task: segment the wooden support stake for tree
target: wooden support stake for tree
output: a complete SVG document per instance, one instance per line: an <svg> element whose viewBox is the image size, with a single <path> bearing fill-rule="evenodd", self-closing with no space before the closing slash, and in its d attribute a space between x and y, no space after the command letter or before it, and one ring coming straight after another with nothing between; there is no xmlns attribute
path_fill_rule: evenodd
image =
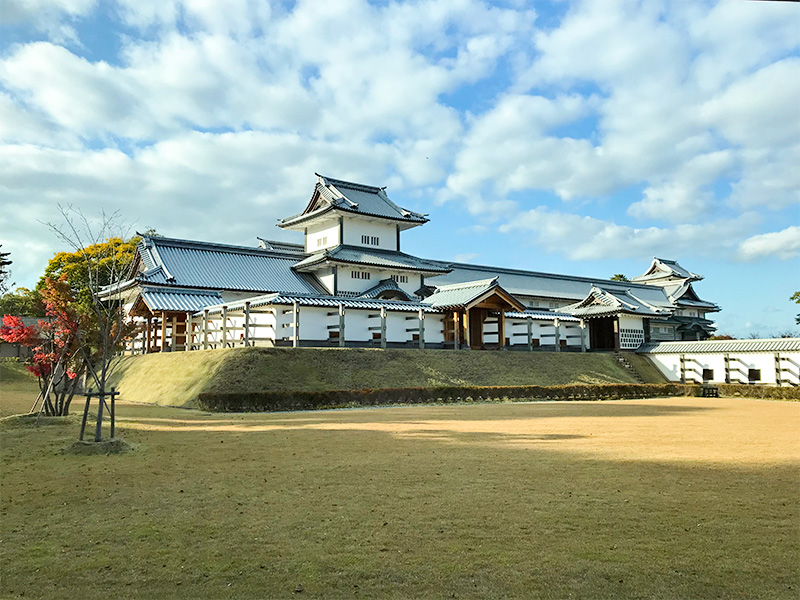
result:
<svg viewBox="0 0 800 600"><path fill-rule="evenodd" d="M92 393L92 388L90 388L86 394L86 401L84 409L80 431L79 439L82 441L83 440L90 406L90 401Z"/></svg>
<svg viewBox="0 0 800 600"><path fill-rule="evenodd" d="M115 436L115 398L116 394L115 387L112 387L111 390L110 415L110 439L114 440Z"/></svg>

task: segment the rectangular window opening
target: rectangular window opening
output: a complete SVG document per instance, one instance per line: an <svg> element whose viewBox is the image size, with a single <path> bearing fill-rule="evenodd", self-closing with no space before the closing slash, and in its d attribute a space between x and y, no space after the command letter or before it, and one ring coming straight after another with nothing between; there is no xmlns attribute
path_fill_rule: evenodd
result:
<svg viewBox="0 0 800 600"><path fill-rule="evenodd" d="M713 369L705 369L705 367L702 371L702 378L704 382L711 381L714 379L714 373Z"/></svg>
<svg viewBox="0 0 800 600"><path fill-rule="evenodd" d="M752 368L748 370L748 379L750 382L754 382L762 380L761 379L761 369L752 369Z"/></svg>

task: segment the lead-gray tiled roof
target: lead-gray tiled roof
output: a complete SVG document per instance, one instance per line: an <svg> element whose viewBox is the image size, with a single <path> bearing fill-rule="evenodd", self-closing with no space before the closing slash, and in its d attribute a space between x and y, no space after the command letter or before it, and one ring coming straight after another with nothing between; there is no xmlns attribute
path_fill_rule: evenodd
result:
<svg viewBox="0 0 800 600"><path fill-rule="evenodd" d="M673 306L662 289L658 286L563 275L486 266L481 266L459 263L448 263L430 260L431 263L452 267L451 272L442 275L426 278L426 285L439 286L497 277L499 285L514 296L522 296L552 298L575 301L580 301L588 295L593 284L615 293L624 293L626 289L634 290L635 294L647 303L666 308Z"/></svg>
<svg viewBox="0 0 800 600"><path fill-rule="evenodd" d="M425 215L411 211L398 206L389 199L383 188L365 185L318 175L318 181L314 190L326 201L323 206L309 205L303 213L289 217L280 221L280 225L286 225L296 223L331 210L338 210L350 213L384 218L400 221L421 224L428 221Z"/></svg>
<svg viewBox="0 0 800 600"><path fill-rule="evenodd" d="M438 308L442 308L464 306L476 298L493 288L497 286L497 278L492 278L442 286L438 287L431 296L425 299L426 302Z"/></svg>
<svg viewBox="0 0 800 600"><path fill-rule="evenodd" d="M427 313L435 313L439 311L425 303L389 300L346 298L317 294L311 295L269 294L224 304L230 312L244 310L245 303L249 303L251 308L255 308L272 305L292 305L296 302L301 306L327 307L334 308L341 305L345 308L362 309L376 309L385 308L390 311L415 312L422 310ZM222 312L223 303L208 307L210 315Z"/></svg>
<svg viewBox="0 0 800 600"><path fill-rule="evenodd" d="M299 262L295 265L295 269L302 269L329 260L333 262L338 262L378 267L386 269L393 269L414 270L429 273L440 273L447 269L434 262L422 259L400 252L376 249L370 249L356 246L340 245L332 249L314 254Z"/></svg>
<svg viewBox="0 0 800 600"><path fill-rule="evenodd" d="M390 278L386 278L364 292L358 295L357 298L364 299L375 299L384 292L392 291L391 292L402 294L407 301L411 299L399 286L396 281Z"/></svg>
<svg viewBox="0 0 800 600"><path fill-rule="evenodd" d="M152 264L153 268L139 275L139 279L144 282L196 288L264 292L317 293L319 289L308 275L295 272L292 267L300 255L296 252L287 252L165 238L145 237L138 247L145 265Z"/></svg>
<svg viewBox="0 0 800 600"><path fill-rule="evenodd" d="M223 300L219 292L203 290L193 290L142 286L141 291L142 298L150 310L155 311L195 312L208 305L217 304Z"/></svg>
<svg viewBox="0 0 800 600"><path fill-rule="evenodd" d="M563 311L575 315L586 317L598 317L623 313L650 317L667 316L671 314L670 310L647 302L640 297L640 290L626 289L622 291L611 291L594 285L587 296L581 302L561 308Z"/></svg>
<svg viewBox="0 0 800 600"><path fill-rule="evenodd" d="M670 353L686 354L693 353L730 353L753 352L800 352L800 338L779 338L781 339L727 340L687 341L679 342L655 342L642 345L637 351L641 353L653 353L657 354Z"/></svg>
<svg viewBox="0 0 800 600"><path fill-rule="evenodd" d="M669 278L675 278L691 280L700 280L704 278L700 275L696 274L683 267L675 260L663 259L654 256L653 261L647 271L643 275L632 278L633 282L648 281Z"/></svg>

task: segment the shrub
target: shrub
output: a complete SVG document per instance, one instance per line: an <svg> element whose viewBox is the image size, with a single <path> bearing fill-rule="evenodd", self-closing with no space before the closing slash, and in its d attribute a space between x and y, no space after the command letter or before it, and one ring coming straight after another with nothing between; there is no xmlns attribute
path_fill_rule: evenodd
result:
<svg viewBox="0 0 800 600"><path fill-rule="evenodd" d="M800 400L800 387L794 387L784 386L780 387L739 384L719 384L718 387L721 396L743 397L747 398L764 399L789 400Z"/></svg>
<svg viewBox="0 0 800 600"><path fill-rule="evenodd" d="M596 385L532 386L452 386L425 388L395 388L348 390L306 391L278 391L215 393L201 393L197 399L201 409L218 412L257 412L307 410L383 405L445 403L521 401L540 400L606 400L674 396L699 395L699 386L675 384L602 384Z"/></svg>

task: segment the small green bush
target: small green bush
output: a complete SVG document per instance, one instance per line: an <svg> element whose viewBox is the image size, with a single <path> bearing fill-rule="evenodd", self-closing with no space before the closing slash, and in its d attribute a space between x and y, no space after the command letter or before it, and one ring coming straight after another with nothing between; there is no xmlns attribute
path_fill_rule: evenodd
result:
<svg viewBox="0 0 800 600"><path fill-rule="evenodd" d="M200 409L218 412L255 412L309 410L348 407L375 406L379 405L484 402L547 400L607 400L675 396L688 396L699 395L699 386L675 384L601 384L595 385L533 386L453 386L422 388L398 388L314 391L305 390L219 393L202 393L197 397Z"/></svg>
<svg viewBox="0 0 800 600"><path fill-rule="evenodd" d="M800 401L800 387L795 387L783 386L779 387L739 384L718 384L720 396L739 397L759 399L793 400Z"/></svg>

